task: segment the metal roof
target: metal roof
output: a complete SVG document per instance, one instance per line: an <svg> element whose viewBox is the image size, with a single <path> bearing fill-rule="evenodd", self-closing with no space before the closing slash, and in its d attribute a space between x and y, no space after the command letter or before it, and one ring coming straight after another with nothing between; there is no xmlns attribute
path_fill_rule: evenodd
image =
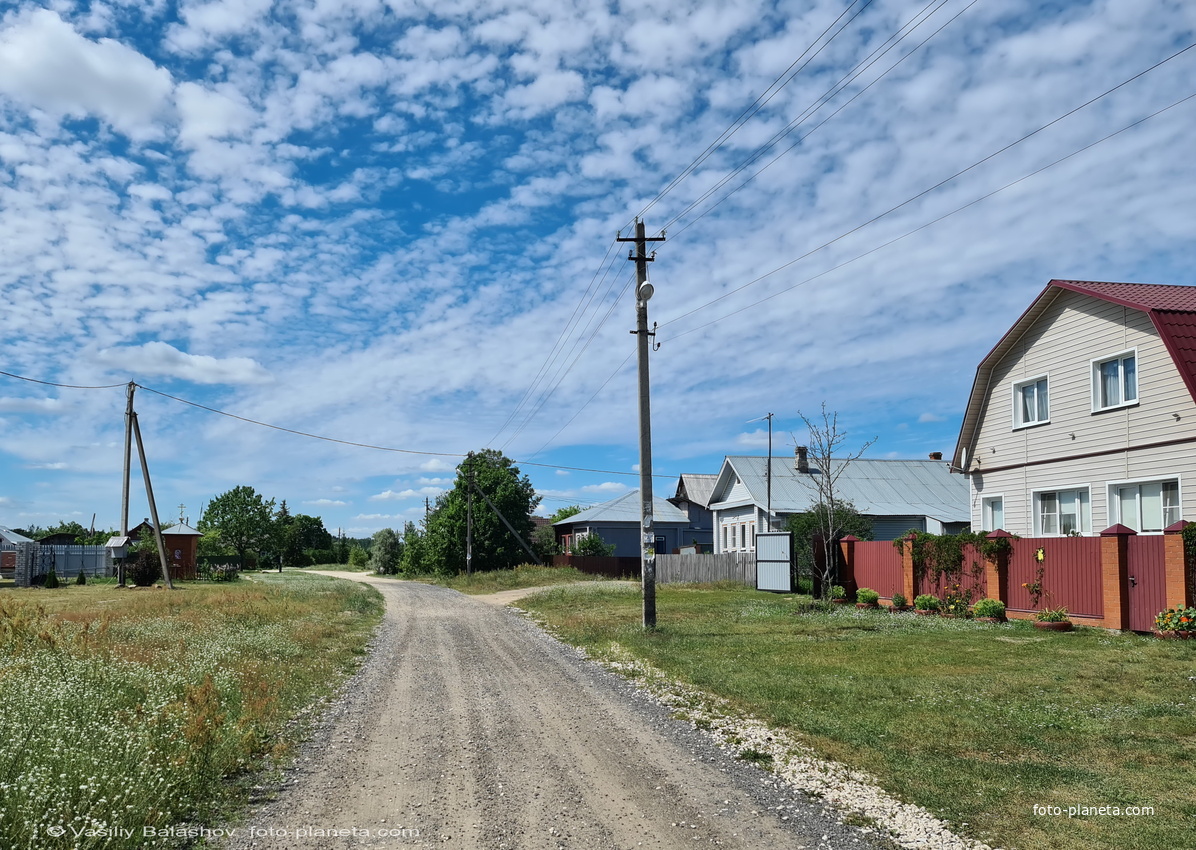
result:
<svg viewBox="0 0 1196 850"><path fill-rule="evenodd" d="M1020 317L979 364L969 397L952 462L954 468L963 472L965 451L972 449L990 386L992 372L997 364L1046 311L1062 291L1071 291L1144 312L1148 315L1192 396L1196 401L1196 286L1057 280L1051 280Z"/></svg>
<svg viewBox="0 0 1196 850"><path fill-rule="evenodd" d="M704 507L708 507L718 478L718 474L701 474L685 473L680 476L675 496L673 498L684 499Z"/></svg>
<svg viewBox="0 0 1196 850"><path fill-rule="evenodd" d="M964 478L951 475L945 461L924 460L868 459L859 458L846 465L836 483L836 498L849 500L860 513L870 516L926 516L945 522L966 522L970 520L968 484ZM822 475L811 458L811 473L798 473L790 456L772 457L772 509L774 513L793 513L807 510L819 501L815 476ZM727 456L713 497L716 501L731 490L734 475L747 488L751 501L761 506L767 502L766 458L754 456ZM840 462L832 460L832 472L840 468Z"/></svg>
<svg viewBox="0 0 1196 850"><path fill-rule="evenodd" d="M640 490L636 489L605 503L598 505L554 523L554 526L607 522L639 523L641 516ZM653 496L654 523L676 523L689 524L689 515L661 497Z"/></svg>
<svg viewBox="0 0 1196 850"><path fill-rule="evenodd" d="M34 543L35 541L23 535L17 533L9 528L0 526L0 542L13 544L24 543Z"/></svg>
<svg viewBox="0 0 1196 850"><path fill-rule="evenodd" d="M162 535L200 536L204 535L194 528L185 523L180 522L170 527L162 530Z"/></svg>

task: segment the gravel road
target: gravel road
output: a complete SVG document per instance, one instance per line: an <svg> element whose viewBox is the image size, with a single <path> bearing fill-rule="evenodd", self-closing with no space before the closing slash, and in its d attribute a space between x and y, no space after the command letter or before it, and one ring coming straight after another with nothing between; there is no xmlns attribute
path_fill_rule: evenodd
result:
<svg viewBox="0 0 1196 850"><path fill-rule="evenodd" d="M372 584L386 596L386 614L367 661L325 716L270 803L252 811L226 846L231 850L254 848L330 848L437 846L448 848L565 848L572 850L717 846L764 848L877 848L877 839L829 818L819 804L793 792L767 773L724 754L702 733L680 721L625 682L545 634L515 612L444 588L346 573L342 576Z"/></svg>

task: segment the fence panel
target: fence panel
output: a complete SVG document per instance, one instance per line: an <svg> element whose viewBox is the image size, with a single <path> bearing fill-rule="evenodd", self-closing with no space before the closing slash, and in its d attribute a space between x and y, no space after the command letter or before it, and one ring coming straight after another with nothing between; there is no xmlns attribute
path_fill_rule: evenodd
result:
<svg viewBox="0 0 1196 850"><path fill-rule="evenodd" d="M942 598L957 581L964 595L973 601L998 593L1000 589L994 588L990 591L987 584L985 559L975 547L969 544L963 547L962 571L957 579L943 575L935 577L931 575L915 576L915 594L929 594Z"/></svg>
<svg viewBox="0 0 1196 850"><path fill-rule="evenodd" d="M111 562L109 551L103 546L65 545L40 546L36 553L34 575L48 573L52 566L58 579L75 579L82 571L86 577L106 576L110 574Z"/></svg>
<svg viewBox="0 0 1196 850"><path fill-rule="evenodd" d="M1014 541L1009 559L1007 608L1012 611L1031 612L1035 610L1029 590L1022 585L1034 583L1041 565L1043 591L1039 607L1066 607L1069 613L1079 616L1103 617L1101 562L1101 539L1094 537L1063 537L1059 538L1024 538ZM1037 554L1041 549L1042 561Z"/></svg>
<svg viewBox="0 0 1196 850"><path fill-rule="evenodd" d="M755 553L735 553L680 555L657 555L657 582L662 583L702 583L722 581L732 581L755 587L757 582Z"/></svg>
<svg viewBox="0 0 1196 850"><path fill-rule="evenodd" d="M556 555L553 559L553 566L571 566L586 574L599 575L614 579L629 578L639 579L641 575L642 564L640 559L635 557Z"/></svg>
<svg viewBox="0 0 1196 850"><path fill-rule="evenodd" d="M860 541L852 544L853 570L856 586L876 590L882 597L891 598L893 594L903 592L902 559L901 554L891 541Z"/></svg>

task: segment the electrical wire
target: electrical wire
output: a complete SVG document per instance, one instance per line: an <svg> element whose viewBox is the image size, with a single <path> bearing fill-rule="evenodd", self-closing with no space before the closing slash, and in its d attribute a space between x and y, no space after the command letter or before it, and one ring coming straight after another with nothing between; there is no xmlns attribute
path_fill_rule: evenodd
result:
<svg viewBox="0 0 1196 850"><path fill-rule="evenodd" d="M656 195L640 212L636 218L642 219L646 213L728 141L737 131L786 86L804 69L874 1L868 0L815 52L802 62L810 52L860 0L852 0L849 4L782 74L775 79L730 125Z"/></svg>
<svg viewBox="0 0 1196 850"><path fill-rule="evenodd" d="M127 386L127 383L114 384L108 385L89 386L73 385L58 383L31 378L4 371L0 371L0 375L32 383L60 388L89 390L118 388Z"/></svg>
<svg viewBox="0 0 1196 850"><path fill-rule="evenodd" d="M666 223L665 227L669 228L691 211L714 195L737 175L744 171L825 106L855 80L928 20L951 0L933 0L916 15L837 82L800 115L755 151L745 160ZM762 173L808 138L925 45L980 0L972 0L968 4L839 107L748 178L674 233L675 238L753 181ZM902 32L912 24L908 32Z"/></svg>
<svg viewBox="0 0 1196 850"><path fill-rule="evenodd" d="M689 335L806 284L857 261L936 224L985 200L1097 146L1195 98L1195 92L1054 161L1010 182L924 224L833 267L705 323L675 335L673 340ZM733 291L738 291L749 285L779 272L810 255L806 254L769 272ZM670 324L696 311L691 312L661 325Z"/></svg>
<svg viewBox="0 0 1196 850"><path fill-rule="evenodd" d="M661 328L674 323L729 297L871 225L933 192L941 187L1044 131L1191 50L1196 47L1194 42L1166 58L1017 139L900 203L777 268L660 324ZM1175 107L1175 103L1161 111Z"/></svg>

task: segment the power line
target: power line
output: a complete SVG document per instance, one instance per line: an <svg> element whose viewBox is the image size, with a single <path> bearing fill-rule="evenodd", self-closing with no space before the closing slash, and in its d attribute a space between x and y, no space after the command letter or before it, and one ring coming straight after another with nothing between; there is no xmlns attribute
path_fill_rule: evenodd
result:
<svg viewBox="0 0 1196 850"><path fill-rule="evenodd" d="M955 173L883 212L777 268L662 323L661 327L674 323L733 295L861 230L920 199L948 183L969 172L1131 83L1196 47L1195 42L1173 54L1019 138ZM1179 101L1141 120L1145 121L1183 102ZM1123 128L1118 133L1137 125L1140 121ZM1098 140L1095 144L1112 137L1115 133ZM1078 153L1088 149L1083 147Z"/></svg>
<svg viewBox="0 0 1196 850"><path fill-rule="evenodd" d="M815 52L802 62L810 52L860 0L852 0L849 4L779 77L775 80L712 142L656 195L640 212L636 217L642 219L649 210L710 157L765 105L803 70L872 3L868 0Z"/></svg>
<svg viewBox="0 0 1196 850"><path fill-rule="evenodd" d="M90 386L72 385L41 380L19 375L5 371L0 371L0 375L32 383L60 388L91 390L119 388L127 386L125 383L106 385Z"/></svg>
<svg viewBox="0 0 1196 850"><path fill-rule="evenodd" d="M916 15L830 88L800 115L755 151L745 160L671 219L665 226L670 227L688 213L715 194L736 176L745 170L827 104L862 74L947 4L951 0L933 0ZM753 181L757 177L809 137L906 60L979 1L973 0L907 53L774 158L676 232L675 236L683 232ZM902 32L912 24L908 32Z"/></svg>
<svg viewBox="0 0 1196 850"><path fill-rule="evenodd" d="M1054 161L1010 182L924 224L835 266L703 324L676 335L673 339L678 339L715 324L842 268L936 224L997 194L1037 175L1100 144L1126 132L1155 117L1196 98L1195 92ZM810 252L763 275L727 294L731 294L781 271L813 253ZM670 324L727 296L722 297L661 325Z"/></svg>

